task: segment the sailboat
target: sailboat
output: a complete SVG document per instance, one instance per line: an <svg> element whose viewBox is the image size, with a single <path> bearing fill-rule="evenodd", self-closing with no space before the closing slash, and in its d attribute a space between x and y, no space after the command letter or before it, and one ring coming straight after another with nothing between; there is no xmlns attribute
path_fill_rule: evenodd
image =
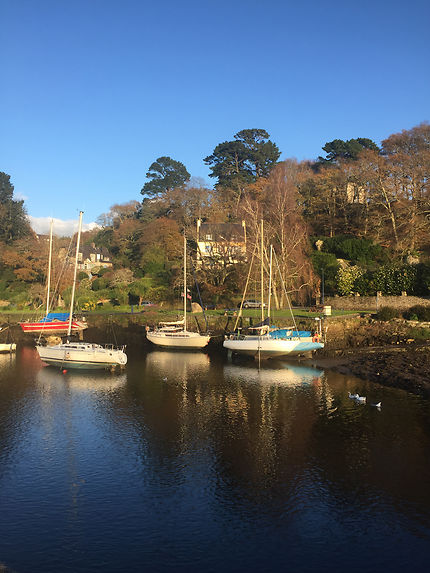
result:
<svg viewBox="0 0 430 573"><path fill-rule="evenodd" d="M293 327L283 328L278 328L270 325L270 305L272 270L272 261L273 247L270 251L270 271L268 317L265 318L264 294L263 251L263 221L261 221L261 244L260 248L261 254L261 321L259 325L250 328L251 334L243 334L239 332L235 332L223 341L223 347L235 354L264 358L277 358L285 356L293 356L325 347L320 338L320 334L313 334L309 331L298 331L291 308L290 309L293 323ZM246 293L246 287L234 329L236 331L242 308Z"/></svg>
<svg viewBox="0 0 430 573"><path fill-rule="evenodd" d="M124 351L124 347L120 348L116 348L112 345L102 345L85 342L71 342L69 340L72 330L72 317L75 293L80 241L82 226L82 220L83 212L81 211L79 215L79 225L77 239L74 273L66 342L51 346L36 345L37 352L42 360L48 364L60 367L66 369L70 368L79 369L112 369L116 367L125 367L127 360L127 356Z"/></svg>
<svg viewBox="0 0 430 573"><path fill-rule="evenodd" d="M172 349L189 349L194 350L206 347L210 339L210 335L189 331L187 329L187 297L186 276L187 272L186 255L187 248L185 234L184 237L184 289L183 293L184 303L183 317L181 320L172 322L160 322L157 328L153 331L147 331L147 339L155 345Z"/></svg>
<svg viewBox="0 0 430 573"><path fill-rule="evenodd" d="M51 219L50 230L48 267L47 282L46 305L46 315L38 321L32 322L28 321L19 323L23 332L27 333L51 335L54 334L64 334L68 332L69 324L69 313L57 313L49 312L50 304L50 291L51 279L52 257L53 227L53 222ZM71 327L71 332L80 332L88 327L85 319L79 320L72 318Z"/></svg>

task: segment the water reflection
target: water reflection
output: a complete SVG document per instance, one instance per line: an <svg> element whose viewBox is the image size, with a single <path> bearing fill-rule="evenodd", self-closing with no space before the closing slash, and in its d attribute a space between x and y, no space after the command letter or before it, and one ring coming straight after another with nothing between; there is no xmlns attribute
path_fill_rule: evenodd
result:
<svg viewBox="0 0 430 573"><path fill-rule="evenodd" d="M163 351L152 351L147 354L145 363L146 365L146 371L150 374L155 373L160 376L166 383L169 379L186 383L189 379L198 375L201 376L208 372L210 365L210 360L208 354L201 352L186 352L162 350Z"/></svg>
<svg viewBox="0 0 430 573"><path fill-rule="evenodd" d="M43 391L57 391L66 385L68 389L74 392L109 392L117 390L126 384L127 377L125 373L120 373L103 372L68 371L64 374L58 369L47 366L42 368L37 372L36 379L36 383L40 386Z"/></svg>
<svg viewBox="0 0 430 573"><path fill-rule="evenodd" d="M259 366L256 362L248 362L244 364L229 364L224 366L224 375L227 380L244 382L249 383L256 383L264 385L278 385L288 387L302 386L312 384L320 384L324 372L315 368L303 366L299 364L277 361L272 361L269 363L263 363Z"/></svg>
<svg viewBox="0 0 430 573"><path fill-rule="evenodd" d="M408 558L408 567L416 572L428 553L430 502L428 495L430 432L429 404L416 397L330 372L285 362L232 364L202 353L153 351L130 363L123 374L69 372L43 367L32 350L20 354L16 361L0 360L0 554L5 563L20 572L95 571L173 571L206 570L210 571L281 570L287 559L291 570L369 570L369 552L376 570L393 569ZM385 404L381 412L354 404L348 397L348 390L377 395ZM351 547L366 547L366 552L355 553L351 564Z"/></svg>

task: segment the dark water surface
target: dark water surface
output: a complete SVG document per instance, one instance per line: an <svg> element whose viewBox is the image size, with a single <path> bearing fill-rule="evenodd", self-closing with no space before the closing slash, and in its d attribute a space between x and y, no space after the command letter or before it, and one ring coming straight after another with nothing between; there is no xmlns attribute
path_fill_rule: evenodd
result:
<svg viewBox="0 0 430 573"><path fill-rule="evenodd" d="M259 373L255 363L236 364L201 353L152 352L129 363L125 374L61 373L54 369L41 367L34 352L27 348L15 358L0 355L0 562L18 573L157 571L302 571L427 571L430 554L430 404L415 396L330 372L279 362L264 366ZM368 405L359 405L348 398L348 391L367 395ZM381 411L369 404L382 400Z"/></svg>

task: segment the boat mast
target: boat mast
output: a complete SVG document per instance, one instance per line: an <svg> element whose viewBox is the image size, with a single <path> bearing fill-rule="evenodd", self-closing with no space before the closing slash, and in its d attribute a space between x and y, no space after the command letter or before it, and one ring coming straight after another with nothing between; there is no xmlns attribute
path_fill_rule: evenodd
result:
<svg viewBox="0 0 430 573"><path fill-rule="evenodd" d="M263 218L261 221L261 320L263 323L264 319L264 286L263 259Z"/></svg>
<svg viewBox="0 0 430 573"><path fill-rule="evenodd" d="M78 234L77 236L76 253L75 260L74 275L72 289L69 318L67 334L67 337L70 337L71 333L72 321L73 310L77 275L77 271L79 252L81 232L82 226L82 221L83 211L80 211L79 216Z"/></svg>
<svg viewBox="0 0 430 573"><path fill-rule="evenodd" d="M268 312L267 312L269 320L269 325L270 323L271 309L271 304L272 284L272 262L273 250L273 246L271 243L270 248L270 252L269 273L269 283L268 304Z"/></svg>
<svg viewBox="0 0 430 573"><path fill-rule="evenodd" d="M184 294L184 331L188 330L187 329L187 296L186 275L186 237L184 232Z"/></svg>
<svg viewBox="0 0 430 573"><path fill-rule="evenodd" d="M49 246L48 269L47 285L46 304L46 315L48 315L49 311L50 293L51 275L52 253L53 228L53 219L51 219L50 225Z"/></svg>

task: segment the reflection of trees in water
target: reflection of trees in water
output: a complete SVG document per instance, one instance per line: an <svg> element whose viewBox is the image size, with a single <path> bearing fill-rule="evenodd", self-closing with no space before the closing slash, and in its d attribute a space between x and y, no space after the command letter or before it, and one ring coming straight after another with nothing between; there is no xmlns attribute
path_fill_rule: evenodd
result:
<svg viewBox="0 0 430 573"><path fill-rule="evenodd" d="M180 473L186 474L192 466L201 464L202 459L207 460L209 474L220 477L220 483L237 483L247 487L273 484L290 471L292 460L294 468L304 458L307 438L316 415L315 410L308 407L315 398L315 388L319 386L321 372L315 369L285 368L282 373L276 368L259 370L249 367L224 366L211 363L204 353L177 353L165 351L148 354L139 386L132 384L141 409L142 435L147 436L142 445L151 443L151 456L164 466L169 463L180 468Z"/></svg>
<svg viewBox="0 0 430 573"><path fill-rule="evenodd" d="M35 349L24 348L17 354L0 354L0 478L5 470L15 464L15 459L33 415L37 396L33 392L35 374L40 365L35 359Z"/></svg>

